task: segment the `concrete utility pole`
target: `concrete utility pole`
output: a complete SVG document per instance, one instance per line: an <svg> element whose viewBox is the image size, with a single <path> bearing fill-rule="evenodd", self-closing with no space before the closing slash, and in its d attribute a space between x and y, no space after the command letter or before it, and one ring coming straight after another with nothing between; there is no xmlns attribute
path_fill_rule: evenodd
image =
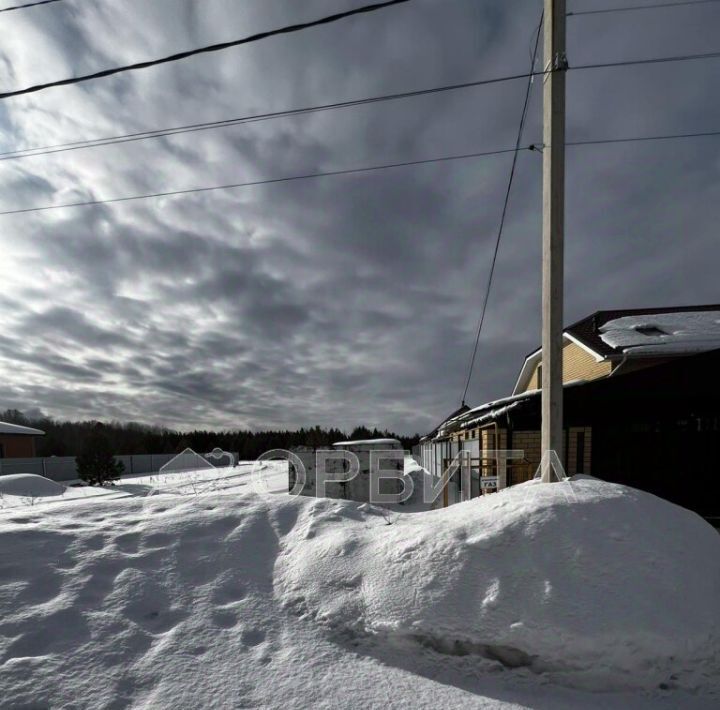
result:
<svg viewBox="0 0 720 710"><path fill-rule="evenodd" d="M552 481L553 472L550 452L555 451L562 461L563 437L563 389L562 382L564 245L565 136L566 60L566 0L545 0L544 25L544 137L543 170L543 202L542 367L542 430L541 441L543 458L542 481Z"/></svg>

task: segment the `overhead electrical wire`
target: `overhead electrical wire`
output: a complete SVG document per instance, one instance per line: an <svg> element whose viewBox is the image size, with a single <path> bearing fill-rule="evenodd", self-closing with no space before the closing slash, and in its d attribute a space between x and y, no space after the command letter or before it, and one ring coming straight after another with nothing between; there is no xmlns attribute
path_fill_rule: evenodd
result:
<svg viewBox="0 0 720 710"><path fill-rule="evenodd" d="M355 168L266 179L223 185L193 188L87 201L0 211L0 216L79 207L84 207L164 197L265 185L328 177L367 173L376 171L493 156L529 151L542 151L542 144L535 143L520 147L478 152ZM720 130L706 132L589 140L568 142L566 146L573 147L613 144L720 136Z"/></svg>
<svg viewBox="0 0 720 710"><path fill-rule="evenodd" d="M375 171L476 158L493 156L517 152L514 148L456 155L370 166L365 167L313 173L214 186L193 188L114 198L103 199L11 210L0 211L0 215L8 215L44 211L67 208L92 206L113 203L214 191L273 184L335 176L365 173Z"/></svg>
<svg viewBox="0 0 720 710"><path fill-rule="evenodd" d="M647 5L640 5L610 8L603 8L578 11L572 11L567 13L567 17L605 14L636 11L651 10L697 5L717 4L720 0L678 0L678 1L663 3L658 3Z"/></svg>
<svg viewBox="0 0 720 710"><path fill-rule="evenodd" d="M629 66L636 66L689 61L720 58L720 52L716 51L696 54L679 55L642 59L614 61L571 66L568 70L583 70L624 67Z"/></svg>
<svg viewBox="0 0 720 710"><path fill-rule="evenodd" d="M137 141L160 138L185 133L217 129L239 124L265 121L279 118L354 107L364 105L448 92L508 82L540 76L546 72L531 72L441 86L332 103L237 117L213 121L169 127L83 140L34 147L12 151L0 152L0 161L32 157ZM651 64L715 58L720 58L720 52L693 55L683 55L670 57L643 59L581 65L570 67L569 71L588 69L611 68L641 64Z"/></svg>
<svg viewBox="0 0 720 710"><path fill-rule="evenodd" d="M534 77L545 75L545 71L534 72L539 40L538 31L531 72L412 91L241 117L87 140L63 143L0 153L0 161L66 151L165 136L281 117L350 107L512 81L526 78L530 89ZM371 171L514 152L512 176L520 148L518 143L515 149L477 153L361 168L279 178L228 185L204 187L108 199L5 211L0 214L5 215L118 202L225 189ZM369 12L410 0L393 0L359 8L311 22L262 33L234 42L211 46L161 59L55 83L59 85L76 82L164 62L172 61L206 51L216 51L226 47L339 20L352 15ZM570 70L596 69L716 58L720 57L720 52L706 53L589 64L574 66ZM718 132L693 133L569 142L568 146L592 145L644 141L653 141L718 135ZM51 85L38 85L18 92L37 91ZM0 94L0 98L18 94L17 91L4 94ZM506 214L505 205L502 220L503 225ZM530 145L529 150L537 149L537 145ZM521 132L525 121L525 114L522 119Z"/></svg>
<svg viewBox="0 0 720 710"><path fill-rule="evenodd" d="M26 9L42 5L45 5L63 1L61 0L38 0L38 1L30 3L14 6L10 7L0 8L0 13Z"/></svg>
<svg viewBox="0 0 720 710"><path fill-rule="evenodd" d="M543 21L542 16L537 30L530 72L522 74L348 101L153 130L0 153L0 160L9 160L162 137L290 116L352 107L523 79L528 79L515 147L505 149L298 175L211 186L1 211L1 216L70 208L75 208L216 191L362 173L476 158L512 154L512 162L473 350L462 398L464 405L472 378L483 327L492 290L492 286L520 151L537 149L535 145L521 147L526 122L534 77L547 74L535 71ZM76 84L173 62L201 54L216 52L276 36L336 22L352 16L372 12L412 1L408 0L387 0L314 20L259 33L240 39L201 47L160 58L112 68L88 74L0 93L0 100L37 92L50 88ZM720 58L720 51L707 53L587 64L572 66L569 70L589 70ZM679 0L673 2L569 12L568 16L584 16L698 5L718 4L720 0ZM584 146L718 136L720 131L607 139L596 139L568 142L566 146ZM55 3L62 0L40 0L35 2L0 9L0 13Z"/></svg>
<svg viewBox="0 0 720 710"><path fill-rule="evenodd" d="M255 114L227 119L124 134L101 138L84 140L10 151L0 152L0 160L8 160L56 153L128 142L157 138L185 133L221 128L229 126L275 119L285 117L346 108L447 92L528 78L530 74L515 75L476 81L371 97L260 114Z"/></svg>
<svg viewBox="0 0 720 710"><path fill-rule="evenodd" d="M77 84L130 71L134 71L177 61L202 54L215 52L263 40L275 36L294 33L315 27L337 22L353 16L369 13L413 1L411 0L386 0L383 2L367 5L314 20L302 23L298 23L275 29L258 33L239 39L205 46L172 54L164 57L112 68L85 75L36 85L11 91L0 93L0 100L36 92L55 87Z"/></svg>
<svg viewBox="0 0 720 710"><path fill-rule="evenodd" d="M539 47L543 24L544 12L543 10L537 29L534 47L532 54L529 76L524 97L524 101L519 124L514 152L505 195L486 288L478 324L476 336L461 401L464 407L473 372L492 288L495 269L507 215L510 197L517 165L517 161L526 122L533 83L534 68L537 61Z"/></svg>
<svg viewBox="0 0 720 710"><path fill-rule="evenodd" d="M607 139L592 139L588 140L567 142L566 145L570 147L614 144L631 143L673 140L720 136L720 131L706 131L704 132L693 132L670 134L665 134Z"/></svg>

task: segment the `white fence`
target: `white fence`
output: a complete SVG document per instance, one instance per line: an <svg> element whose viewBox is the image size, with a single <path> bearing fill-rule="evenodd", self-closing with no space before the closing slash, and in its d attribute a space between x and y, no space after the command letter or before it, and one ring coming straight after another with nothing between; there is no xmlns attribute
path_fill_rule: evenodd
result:
<svg viewBox="0 0 720 710"><path fill-rule="evenodd" d="M22 458L0 459L0 475L7 475L19 473L29 473L41 475L56 481L66 481L78 479L75 457L46 457L44 458ZM115 459L123 463L125 468L124 475L134 475L155 473L164 465L177 456L177 454L150 454L146 455L136 455L116 456ZM202 455L214 466L228 465L223 461L218 461L206 455ZM239 454L234 453L236 462Z"/></svg>

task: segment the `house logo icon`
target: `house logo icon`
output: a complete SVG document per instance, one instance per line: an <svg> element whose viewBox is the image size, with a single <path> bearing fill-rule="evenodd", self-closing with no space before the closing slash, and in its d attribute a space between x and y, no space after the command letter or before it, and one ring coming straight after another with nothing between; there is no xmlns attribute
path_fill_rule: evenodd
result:
<svg viewBox="0 0 720 710"><path fill-rule="evenodd" d="M192 448L187 448L172 458L159 469L159 473L178 473L236 466L235 458L233 454L220 448L216 447L210 453L203 455L196 452Z"/></svg>
<svg viewBox="0 0 720 710"><path fill-rule="evenodd" d="M234 467L236 463L235 458L233 453L225 451L218 447L216 447L211 452L206 455L206 459L211 459L217 462L215 465L217 467L222 465L230 467Z"/></svg>
<svg viewBox="0 0 720 710"><path fill-rule="evenodd" d="M187 448L175 456L158 470L161 473L178 473L203 470L217 468L201 454L197 453L190 448Z"/></svg>

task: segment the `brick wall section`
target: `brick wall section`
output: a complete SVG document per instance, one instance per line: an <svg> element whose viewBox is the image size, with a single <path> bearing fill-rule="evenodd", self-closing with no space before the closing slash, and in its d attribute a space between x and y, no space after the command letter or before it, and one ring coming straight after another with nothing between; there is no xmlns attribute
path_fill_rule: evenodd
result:
<svg viewBox="0 0 720 710"><path fill-rule="evenodd" d="M568 438L567 474L572 475L579 473L591 474L592 444L592 429L588 426L569 429ZM517 431L513 433L513 449L525 451L525 458L536 467L540 464L541 457L541 431ZM582 466L578 467L577 452L578 433L584 434L584 454ZM561 456L561 460L565 461L564 450Z"/></svg>
<svg viewBox="0 0 720 710"><path fill-rule="evenodd" d="M540 463L541 457L541 435L540 431L514 431L512 435L512 448L515 450L522 450L524 453L524 458L536 467Z"/></svg>
<svg viewBox="0 0 720 710"><path fill-rule="evenodd" d="M592 429L588 427L571 427L567 434L568 450L566 463L564 450L560 453L561 459L566 467L566 472L569 476L579 473L591 474L592 446ZM516 471L517 482L526 476L533 476L541 460L541 432L538 430L512 431L512 450L522 450L525 460L530 464L529 471ZM488 451L495 449L495 429L490 427L459 432L452 437L456 440L480 440L480 455L484 460L489 458ZM508 449L508 431L504 428L498 428L498 449L503 450ZM582 465L578 466L578 434L584 434L584 453ZM485 475L496 475L493 467L485 469Z"/></svg>

